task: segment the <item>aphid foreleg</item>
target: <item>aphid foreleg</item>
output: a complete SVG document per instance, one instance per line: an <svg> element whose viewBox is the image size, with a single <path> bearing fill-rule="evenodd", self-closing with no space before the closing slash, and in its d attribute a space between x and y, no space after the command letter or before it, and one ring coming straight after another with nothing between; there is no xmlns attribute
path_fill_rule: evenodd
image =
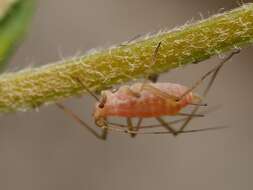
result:
<svg viewBox="0 0 253 190"><path fill-rule="evenodd" d="M149 80L154 83L156 83L158 80L159 75L157 74L153 74L148 76L148 80Z"/></svg>
<svg viewBox="0 0 253 190"><path fill-rule="evenodd" d="M100 139L105 140L106 140L107 133L107 129L105 127L103 130L101 135L99 134L92 128L87 124L78 116L72 111L65 106L59 103L56 103L56 105L68 115L74 119L76 121L82 126L86 128L89 131L95 136Z"/></svg>
<svg viewBox="0 0 253 190"><path fill-rule="evenodd" d="M237 54L241 51L239 51L238 50L233 52L232 53L220 62L220 64L213 69L208 72L198 81L194 84L192 88L189 88L192 90L198 86L208 75L212 74L212 76L203 94L203 99L206 96L210 89L216 78L218 73L224 64L225 63L230 59L231 59L233 55ZM182 132L192 119L193 117L192 115L196 113L198 110L200 106L201 105L197 105L193 110L191 114L192 114L182 125L180 129L179 129L177 133L178 135L181 131ZM200 100L199 104L201 104L201 101L203 100Z"/></svg>

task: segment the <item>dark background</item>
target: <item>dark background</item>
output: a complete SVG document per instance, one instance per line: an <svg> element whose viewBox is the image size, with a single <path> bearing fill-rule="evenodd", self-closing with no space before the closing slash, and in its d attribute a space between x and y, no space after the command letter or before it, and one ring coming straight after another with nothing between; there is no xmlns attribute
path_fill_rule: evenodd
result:
<svg viewBox="0 0 253 190"><path fill-rule="evenodd" d="M209 132L183 135L176 138L165 135L138 136L134 140L125 135L116 133L110 134L108 141L104 142L98 140L59 110L53 105L42 107L38 112L34 111L5 115L0 118L0 189L9 190L38 190L101 189L110 190L114 189L127 190L171 189L204 190L249 190L253 188L252 178L253 174L252 160L253 130L252 99L253 95L252 76L253 67L252 62L252 47L246 47L223 68L206 101L211 106L221 106L218 110L210 113L204 118L196 120L190 124L192 128L209 127L223 125L232 127L228 129ZM134 0L73 0L40 0L36 14L26 40L13 58L7 71L14 71L29 67L35 67L83 53L91 48L111 45L130 39L138 34L179 26L192 18L199 21L201 13L205 18L217 12L222 8L226 10L239 6L236 1L226 0ZM217 62L219 58L214 58L197 65L192 65L174 70L161 76L160 81L166 81L177 82L189 86ZM87 97L69 99L66 103L86 121L92 125L92 119L91 114L94 102L92 98Z"/></svg>

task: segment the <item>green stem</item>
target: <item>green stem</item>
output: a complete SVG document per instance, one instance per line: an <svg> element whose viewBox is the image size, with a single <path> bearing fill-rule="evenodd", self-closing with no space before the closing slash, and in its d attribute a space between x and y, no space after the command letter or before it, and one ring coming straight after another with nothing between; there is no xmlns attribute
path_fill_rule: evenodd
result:
<svg viewBox="0 0 253 190"><path fill-rule="evenodd" d="M181 65L199 62L212 56L251 43L253 39L253 4L246 4L236 9L214 16L210 18L191 25L186 25L176 30L163 32L114 47L108 49L90 53L84 56L51 64L38 68L32 69L28 69L15 73L11 73L0 76L0 112L6 112L24 110L37 107L43 104L56 102L65 98L77 95L82 93L86 90L74 80L71 76L79 77L86 86L92 90L98 90L127 81L143 77L148 74L161 73ZM152 65L151 60L154 51L159 42L163 42L159 50L156 64Z"/></svg>

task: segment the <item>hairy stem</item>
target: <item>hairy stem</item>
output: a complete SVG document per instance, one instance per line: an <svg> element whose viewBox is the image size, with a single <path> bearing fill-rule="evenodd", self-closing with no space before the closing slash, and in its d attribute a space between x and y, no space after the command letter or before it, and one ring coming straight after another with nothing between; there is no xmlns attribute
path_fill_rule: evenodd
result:
<svg viewBox="0 0 253 190"><path fill-rule="evenodd" d="M32 69L28 69L15 73L10 73L0 76L0 112L8 112L20 110L26 110L30 108L34 108L46 103L52 103L68 97L83 93L86 89L71 77L77 77L91 90L100 90L107 87L127 81L143 77L148 74L161 73L185 64L199 62L217 54L251 43L253 39L253 4L246 4L236 9L217 15L213 16L208 19L170 31L165 31L152 35L143 37L108 49L92 52L80 57L51 64L38 68ZM157 62L153 65L151 60L155 49L159 42L162 42L161 46L157 55Z"/></svg>

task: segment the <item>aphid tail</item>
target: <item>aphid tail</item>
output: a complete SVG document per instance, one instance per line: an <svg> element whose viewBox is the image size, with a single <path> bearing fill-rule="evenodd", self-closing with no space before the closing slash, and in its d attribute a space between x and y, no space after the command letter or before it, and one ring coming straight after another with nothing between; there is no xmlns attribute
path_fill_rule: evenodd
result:
<svg viewBox="0 0 253 190"><path fill-rule="evenodd" d="M200 104L202 101L202 97L196 94L193 94L192 100L192 104Z"/></svg>

